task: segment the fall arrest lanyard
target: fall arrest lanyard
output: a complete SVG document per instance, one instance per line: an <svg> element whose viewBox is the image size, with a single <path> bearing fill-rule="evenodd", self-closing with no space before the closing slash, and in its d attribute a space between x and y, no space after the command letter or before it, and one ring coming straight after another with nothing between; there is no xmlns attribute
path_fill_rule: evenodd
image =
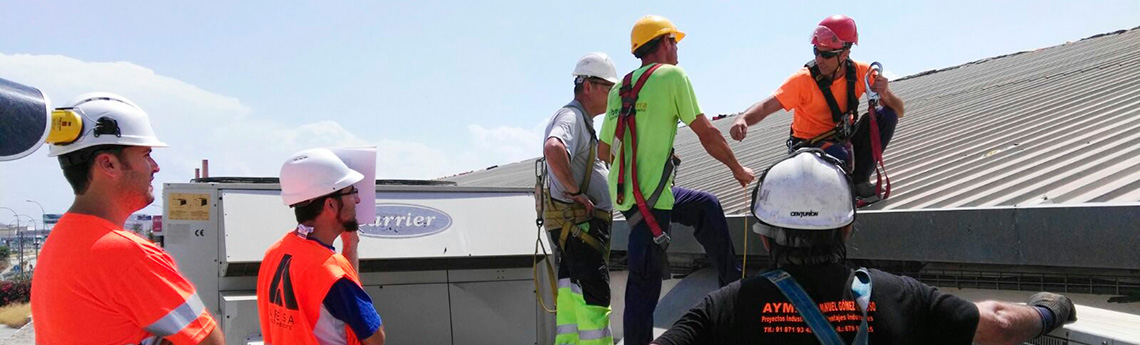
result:
<svg viewBox="0 0 1140 345"><path fill-rule="evenodd" d="M883 152L879 128L877 124L877 112L879 109L880 95L871 89L870 80L871 72L875 71L882 74L883 66L878 62L873 62L865 76L864 81L865 86L868 97L868 114L866 115L869 119L870 141L871 151L877 179L875 190L875 195L884 200L890 196L890 181L886 171L883 159Z"/></svg>

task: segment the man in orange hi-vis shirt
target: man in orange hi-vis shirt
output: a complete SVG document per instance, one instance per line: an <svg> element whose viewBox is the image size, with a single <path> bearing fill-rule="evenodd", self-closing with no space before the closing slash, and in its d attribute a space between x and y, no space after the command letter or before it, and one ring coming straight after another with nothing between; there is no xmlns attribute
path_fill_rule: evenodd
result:
<svg viewBox="0 0 1140 345"><path fill-rule="evenodd" d="M730 132L732 138L739 141L746 137L749 126L757 123L778 110L792 111L793 117L788 147L818 147L847 164L858 197L867 197L875 194L875 186L867 180L875 170L869 116L863 116L854 126L854 133L848 137L844 134L835 135L838 119L857 111L859 98L867 92L864 80L871 65L850 59L851 48L858 43L858 34L854 20L844 15L834 15L821 21L812 36L814 59L791 75L771 96L753 105L736 118ZM904 115L904 102L890 91L887 78L880 74L873 79L871 90L880 95L883 109L875 112L881 150L885 150L894 133L897 122Z"/></svg>
<svg viewBox="0 0 1140 345"><path fill-rule="evenodd" d="M281 169L280 178L283 203L293 209L298 225L267 250L260 267L256 292L260 322L264 343L277 345L300 344L310 345L347 344L384 345L385 339L383 324L370 298L363 289L357 272L358 262L357 248L359 240L355 206L360 202L355 184L365 178L362 174L350 168L329 149L311 149L298 152L289 157ZM337 237L342 239L343 251L338 254L332 244Z"/></svg>
<svg viewBox="0 0 1140 345"><path fill-rule="evenodd" d="M151 181L160 168L150 156L151 148L167 146L156 138L146 113L133 103L120 96L107 93L84 94L69 107L56 109L52 115L62 126L49 135L49 156L57 157L65 176L75 193L75 201L54 228L43 247L32 281L31 304L37 344L224 344L223 335L197 294L192 283L180 274L172 258L159 247L123 229L126 218L154 201Z"/></svg>

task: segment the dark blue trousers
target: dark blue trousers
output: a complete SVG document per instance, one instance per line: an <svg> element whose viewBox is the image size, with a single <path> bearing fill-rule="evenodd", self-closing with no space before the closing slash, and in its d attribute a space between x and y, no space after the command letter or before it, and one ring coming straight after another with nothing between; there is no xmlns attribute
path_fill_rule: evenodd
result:
<svg viewBox="0 0 1140 345"><path fill-rule="evenodd" d="M624 327L624 343L631 345L643 345L652 342L653 316L661 291L662 280L667 277L667 259L665 250L653 242L653 236L646 222L642 221L630 230L628 250L629 275L625 292ZM718 273L720 285L724 286L740 278L741 270L728 231L728 226L719 199L710 193L674 187L672 191L675 198L673 210L651 210L665 232L669 233L669 223L673 222L692 227L697 240L702 246ZM623 213L628 217L636 208Z"/></svg>
<svg viewBox="0 0 1140 345"><path fill-rule="evenodd" d="M852 136L851 141L854 151L854 169L851 173L853 182L857 183L866 182L875 169L870 141L869 118L864 115L856 125L856 130ZM882 146L881 149L885 152L888 144L893 136L898 120L896 112L887 106L876 112L876 123L879 128L879 133ZM848 163L850 155L844 145L832 145L825 149L828 154Z"/></svg>

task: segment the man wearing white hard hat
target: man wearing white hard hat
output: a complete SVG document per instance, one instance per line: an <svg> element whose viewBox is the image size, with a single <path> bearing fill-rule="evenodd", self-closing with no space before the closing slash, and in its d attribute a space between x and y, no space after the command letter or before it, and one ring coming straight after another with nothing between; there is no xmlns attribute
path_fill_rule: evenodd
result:
<svg viewBox="0 0 1140 345"><path fill-rule="evenodd" d="M355 184L365 178L361 173L351 169L329 149L309 149L292 154L281 167L280 178L283 203L293 209L298 225L268 249L260 266L256 294L263 338L266 344L383 344L385 337L382 322L369 297L363 289L357 271L357 247L359 240L355 206L360 200ZM338 236L342 241L342 253L336 252L333 242Z"/></svg>
<svg viewBox="0 0 1140 345"><path fill-rule="evenodd" d="M1023 343L1077 319L1071 299L1061 295L1045 292L1032 295L1026 305L989 301L974 303L943 292L905 276L898 276L874 269L853 269L846 265L846 246L856 217L854 185L839 166L842 162L817 148L800 149L791 157L776 164L763 174L753 197L753 212L761 224L756 228L772 258L772 266L763 274L733 283L708 295L654 342L661 345L706 344L1005 344Z"/></svg>
<svg viewBox="0 0 1140 345"><path fill-rule="evenodd" d="M555 344L613 344L610 323L610 297L608 260L610 232L612 223L612 205L606 184L607 168L597 156L597 139L593 119L605 111L608 94L617 81L616 69L610 57L604 53L594 52L580 58L572 74L574 78L574 100L561 108L551 117L545 130L544 155L548 174L542 195L543 223L559 255Z"/></svg>
<svg viewBox="0 0 1140 345"><path fill-rule="evenodd" d="M168 146L156 138L147 114L137 105L123 97L108 93L83 94L68 107L56 109L52 114L52 129L48 137L49 157L57 157L65 177L74 191L75 201L61 218L44 244L33 278L31 304L37 344L155 344L167 341L176 344L223 344L222 333L196 293L195 287L178 270L173 259L158 246L122 228L128 216L154 202L152 181L160 166L151 158L151 148Z"/></svg>

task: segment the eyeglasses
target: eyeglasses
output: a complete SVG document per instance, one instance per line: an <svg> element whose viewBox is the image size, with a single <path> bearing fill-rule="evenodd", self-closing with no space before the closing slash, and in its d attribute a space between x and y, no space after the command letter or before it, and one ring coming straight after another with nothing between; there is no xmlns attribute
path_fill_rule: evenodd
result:
<svg viewBox="0 0 1140 345"><path fill-rule="evenodd" d="M351 195L355 195L354 196L359 194L359 189L352 187L353 188L349 191L333 194L331 196L339 197L340 196Z"/></svg>
<svg viewBox="0 0 1140 345"><path fill-rule="evenodd" d="M813 46L813 53L817 56L827 59L829 59L837 56L846 49L842 49L827 51L822 51L817 48Z"/></svg>
<svg viewBox="0 0 1140 345"><path fill-rule="evenodd" d="M589 78L589 82L607 89L612 89L615 84L600 78L593 77Z"/></svg>

